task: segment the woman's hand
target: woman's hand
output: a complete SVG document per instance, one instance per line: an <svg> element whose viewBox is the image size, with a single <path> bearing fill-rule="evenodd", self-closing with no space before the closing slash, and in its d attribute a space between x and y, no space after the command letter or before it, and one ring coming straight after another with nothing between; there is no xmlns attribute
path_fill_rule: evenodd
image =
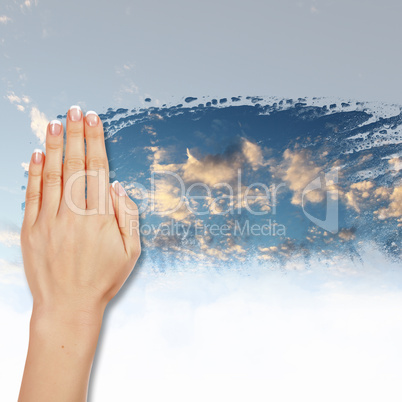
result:
<svg viewBox="0 0 402 402"><path fill-rule="evenodd" d="M96 113L90 112L84 117L79 107L71 107L67 115L65 160L63 165L63 128L60 122L54 121L48 125L46 140L46 155L36 150L31 159L26 197L25 213L21 236L21 244L25 270L33 298L33 312L31 322L30 345L20 396L20 401L71 400L85 400L87 383L104 310L107 304L121 287L131 272L140 254L140 248L137 206L129 199L120 183L109 184L109 172L102 123ZM49 379L58 386L49 388Z"/></svg>

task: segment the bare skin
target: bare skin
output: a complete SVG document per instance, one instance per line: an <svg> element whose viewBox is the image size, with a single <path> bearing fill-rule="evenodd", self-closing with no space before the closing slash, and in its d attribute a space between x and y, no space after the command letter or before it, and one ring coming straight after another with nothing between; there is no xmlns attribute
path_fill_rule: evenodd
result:
<svg viewBox="0 0 402 402"><path fill-rule="evenodd" d="M33 298L33 302L28 353L19 398L19 402L36 401L46 402L85 401L87 397L88 382L106 305L117 293L131 272L140 254L140 245L138 229L138 209L119 183L109 184L108 175L108 163L105 146L102 122L94 112L90 112L84 117L79 107L71 107L67 115L65 160L63 165L63 128L60 122L53 121L48 125L46 140L46 156L40 152L34 152L30 161L25 213L21 234L21 245L26 275ZM87 196L85 196L85 185L87 181ZM84 141L87 147L86 155Z"/></svg>

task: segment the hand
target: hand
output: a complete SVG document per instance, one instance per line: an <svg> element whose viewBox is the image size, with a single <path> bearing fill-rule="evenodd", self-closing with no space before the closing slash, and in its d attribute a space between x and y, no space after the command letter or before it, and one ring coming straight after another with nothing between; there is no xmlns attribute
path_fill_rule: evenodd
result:
<svg viewBox="0 0 402 402"><path fill-rule="evenodd" d="M46 140L46 158L41 152L34 152L29 170L29 178L26 195L25 215L21 235L21 243L25 270L35 305L83 308L90 306L103 306L116 294L130 273L140 253L140 245L138 233L138 214L135 204L125 194L124 190L118 182L112 187L108 182L108 162L105 147L102 123L96 114L90 113L85 119L79 108L73 108L68 112L67 123L67 139L64 165L62 161L63 149L63 129L59 121L49 125ZM85 198L85 168L87 172L87 201ZM87 153L85 156L84 137L87 145Z"/></svg>
<svg viewBox="0 0 402 402"><path fill-rule="evenodd" d="M26 276L33 296L33 311L31 323L31 337L36 336L40 338L39 345L49 337L55 350L70 348L82 339L83 349L78 348L80 357L87 352L86 334L90 335L87 344L97 340L104 310L107 304L119 290L131 272L140 254L140 246L138 226L138 210L134 202L129 199L120 183L109 184L109 172L102 123L96 113L90 112L84 117L79 107L72 107L67 114L65 161L63 165L63 128L60 122L54 121L48 125L46 140L46 155L36 150L31 158L26 196L25 214L21 234L21 245ZM35 374L28 368L37 365L29 353L20 395L24 395L24 382L27 376ZM94 350L88 354L88 362L92 362ZM29 400L44 400L31 396ZM84 192L87 180L87 198ZM47 359L51 360L52 348ZM94 328L93 335L88 328ZM84 138L87 146L86 156Z"/></svg>

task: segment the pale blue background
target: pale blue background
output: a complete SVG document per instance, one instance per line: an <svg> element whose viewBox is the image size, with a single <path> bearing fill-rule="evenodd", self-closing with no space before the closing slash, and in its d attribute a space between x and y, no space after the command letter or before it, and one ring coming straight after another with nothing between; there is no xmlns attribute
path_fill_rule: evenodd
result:
<svg viewBox="0 0 402 402"><path fill-rule="evenodd" d="M1 288L0 311L2 330L0 334L0 399L16 400L27 344L30 296L22 275L18 236L21 220L23 169L20 164L28 161L33 149L42 146L40 139L47 121L65 113L73 103L102 114L108 108L145 106L144 98L152 97L151 105L174 104L186 96L228 97L238 95L260 95L284 97L324 96L402 104L401 3L397 1L143 1L88 1L2 0L0 7L0 108L1 112L0 229ZM362 265L352 267L342 260L333 274L303 270L301 274L262 273L257 270L245 277L232 272L223 278L212 275L184 276L174 273L165 277L139 279L123 295L108 318L94 370L92 400L160 400L175 395L177 400L239 400L310 401L401 400L400 373L402 326L399 319L402 306L398 266L384 261L382 254L368 250ZM312 278L321 286L310 289ZM383 275L378 275L378 268L385 268Z"/></svg>

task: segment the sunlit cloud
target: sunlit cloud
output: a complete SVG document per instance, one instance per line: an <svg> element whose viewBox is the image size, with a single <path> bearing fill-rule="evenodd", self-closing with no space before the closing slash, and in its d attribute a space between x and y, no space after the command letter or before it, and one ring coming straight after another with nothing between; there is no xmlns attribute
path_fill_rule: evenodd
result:
<svg viewBox="0 0 402 402"><path fill-rule="evenodd" d="M155 184L154 201L154 212L162 217L167 216L176 220L181 221L187 218L191 213L186 206L181 197L181 189L169 179L157 179Z"/></svg>
<svg viewBox="0 0 402 402"><path fill-rule="evenodd" d="M231 186L234 196L240 189L242 201L246 192L248 196L248 205L254 205L267 212L271 209L267 202L266 192L258 188L249 189L235 182L238 178L239 170L246 166L250 166L254 170L266 165L261 147L241 137L240 142L232 151L221 154L198 156L188 149L186 154L187 158L185 162L179 163L170 163L174 150L167 149L156 146L146 147L151 153L148 158L151 162L150 171L162 175L166 172L171 172L156 180L156 191L154 197L155 205L160 213L171 210L178 207L174 213L166 213L162 215L182 220L192 215L192 210L196 209L201 206L206 206L211 214L220 214L231 207L244 207L243 202L234 199L228 200L225 196L226 187L222 190L222 185L236 184ZM204 195L203 203L194 201L190 211L183 202L180 206L181 200L180 196L182 190L179 186L178 178L187 184L198 183L208 186L217 193L217 197ZM147 128L154 135L154 131ZM225 206L227 200L229 204Z"/></svg>
<svg viewBox="0 0 402 402"><path fill-rule="evenodd" d="M263 152L260 146L244 138L242 140L242 151L245 158L248 163L252 166L253 170L257 170L261 167L266 166L266 162L264 162L264 159Z"/></svg>
<svg viewBox="0 0 402 402"><path fill-rule="evenodd" d="M373 191L372 191L374 187L374 183L371 181L365 180L367 181L363 181L351 184L349 191L345 192L345 198L348 206L354 208L357 212L361 212L361 206L366 204L366 200L370 197Z"/></svg>
<svg viewBox="0 0 402 402"><path fill-rule="evenodd" d="M259 252L257 258L264 261L271 260L275 259L275 255L276 255L278 251L278 247L277 246L273 246L265 247L259 246L258 248Z"/></svg>
<svg viewBox="0 0 402 402"><path fill-rule="evenodd" d="M391 193L389 197L390 202L388 206L384 208L381 208L374 213L378 214L378 218L382 220L389 218L398 218L402 217L402 186L394 188Z"/></svg>
<svg viewBox="0 0 402 402"><path fill-rule="evenodd" d="M287 149L283 154L283 159L279 164L271 167L271 171L275 177L280 179L286 182L289 188L293 193L291 201L294 205L302 205L302 194L307 185L313 181L326 166L320 166L315 163L310 152L306 150L295 150ZM317 203L323 201L325 195L323 191L313 191L306 193L305 198L312 203Z"/></svg>
<svg viewBox="0 0 402 402"><path fill-rule="evenodd" d="M375 184L369 180L366 180L351 184L348 190L341 194L345 201L347 206L354 209L355 211L359 213L364 209L375 207L381 202L389 200L393 201L393 200L398 198L398 192L395 193L395 189L384 187L383 186L375 187ZM394 218L398 216L398 209L393 203L388 210L388 208L383 208L375 212L381 220L386 218L384 217L390 217L388 213L394 214ZM392 193L393 190L395 194Z"/></svg>
<svg viewBox="0 0 402 402"><path fill-rule="evenodd" d="M260 146L244 138L240 138L240 146L233 151L214 155L210 154L202 157L197 157L187 148L187 161L181 166L182 176L185 182L202 182L209 186L214 186L220 183L232 183L238 176L238 170L242 168L246 165L250 165L254 171L263 166L267 166L263 156L263 151Z"/></svg>
<svg viewBox="0 0 402 402"><path fill-rule="evenodd" d="M237 177L237 169L241 168L241 160L235 160L231 163L230 159L220 155L208 155L202 158L198 159L187 148L187 162L182 166L183 178L186 182L199 182L204 183L209 186L213 186L219 183L230 183Z"/></svg>
<svg viewBox="0 0 402 402"><path fill-rule="evenodd" d="M355 235L355 230L353 229L346 229L344 228L339 231L338 235L342 240L347 241L354 240L356 236Z"/></svg>
<svg viewBox="0 0 402 402"><path fill-rule="evenodd" d="M397 157L389 160L390 169L394 171L398 171L402 170L402 158Z"/></svg>

